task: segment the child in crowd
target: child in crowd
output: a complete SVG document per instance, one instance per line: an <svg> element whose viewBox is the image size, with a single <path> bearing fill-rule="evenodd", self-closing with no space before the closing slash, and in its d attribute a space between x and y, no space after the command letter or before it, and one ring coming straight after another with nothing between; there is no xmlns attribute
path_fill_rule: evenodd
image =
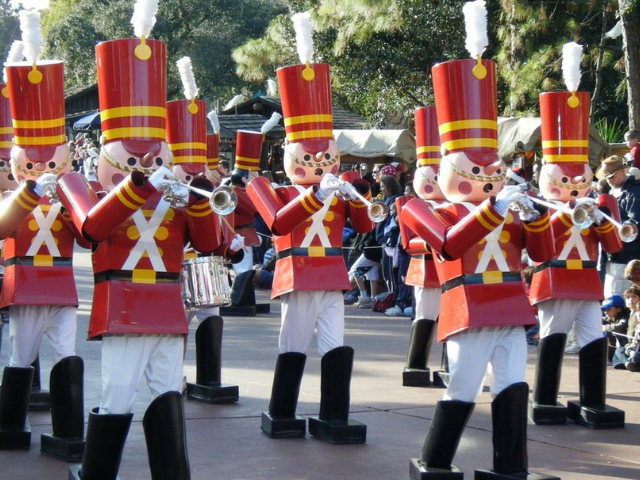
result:
<svg viewBox="0 0 640 480"><path fill-rule="evenodd" d="M630 340L625 347L616 348L613 358L613 367L619 369L625 369L636 372L640 371L640 355L638 352L638 345L640 341L640 330L637 325L640 325L639 309L640 299L640 287L633 286L624 291L624 297L626 305L630 310L629 320L626 334Z"/></svg>
<svg viewBox="0 0 640 480"><path fill-rule="evenodd" d="M611 364L616 348L623 347L629 342L626 337L628 326L630 311L625 305L625 301L620 295L613 295L603 302L601 308L604 314L603 321L603 331L606 335L608 339L608 351L607 355L608 361Z"/></svg>

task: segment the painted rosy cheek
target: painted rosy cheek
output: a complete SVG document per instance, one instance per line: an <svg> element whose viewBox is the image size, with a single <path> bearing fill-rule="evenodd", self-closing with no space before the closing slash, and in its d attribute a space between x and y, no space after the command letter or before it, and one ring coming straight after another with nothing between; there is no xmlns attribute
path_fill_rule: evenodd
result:
<svg viewBox="0 0 640 480"><path fill-rule="evenodd" d="M114 173L116 174L112 175L112 184L115 186L119 184L124 178L124 175L120 173Z"/></svg>
<svg viewBox="0 0 640 480"><path fill-rule="evenodd" d="M296 177L300 178L304 178L306 174L306 170L302 168L296 168L295 172L294 172Z"/></svg>
<svg viewBox="0 0 640 480"><path fill-rule="evenodd" d="M550 192L553 197L558 198L561 196L561 193L559 189L555 188L551 189L551 192Z"/></svg>
<svg viewBox="0 0 640 480"><path fill-rule="evenodd" d="M428 184L424 186L423 190L425 194L430 194L434 192L434 188L432 185Z"/></svg>
<svg viewBox="0 0 640 480"><path fill-rule="evenodd" d="M461 194L466 195L470 194L472 191L472 186L470 182L462 181L458 186L458 190Z"/></svg>
<svg viewBox="0 0 640 480"><path fill-rule="evenodd" d="M331 173L335 175L337 174L339 168L338 165L333 165L331 169Z"/></svg>

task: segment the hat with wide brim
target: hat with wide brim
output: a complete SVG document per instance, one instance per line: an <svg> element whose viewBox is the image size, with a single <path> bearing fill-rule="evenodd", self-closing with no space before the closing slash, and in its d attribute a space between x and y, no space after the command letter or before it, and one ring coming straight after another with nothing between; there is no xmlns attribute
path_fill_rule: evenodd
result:
<svg viewBox="0 0 640 480"><path fill-rule="evenodd" d="M595 175L599 180L610 178L619 171L624 169L625 167L624 163L622 158L617 156L612 156L602 161L601 165L598 168Z"/></svg>

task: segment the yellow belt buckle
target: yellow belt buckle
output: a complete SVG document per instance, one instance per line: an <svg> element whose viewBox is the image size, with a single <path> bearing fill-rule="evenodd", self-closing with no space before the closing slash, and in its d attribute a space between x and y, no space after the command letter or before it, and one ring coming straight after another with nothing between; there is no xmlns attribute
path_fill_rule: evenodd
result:
<svg viewBox="0 0 640 480"><path fill-rule="evenodd" d="M132 272L132 283L143 284L156 284L156 273L154 270L144 269L134 269Z"/></svg>
<svg viewBox="0 0 640 480"><path fill-rule="evenodd" d="M483 284L498 284L503 283L503 275L501 271L487 271L482 273Z"/></svg>
<svg viewBox="0 0 640 480"><path fill-rule="evenodd" d="M572 260L566 260L566 268L570 270L579 270L583 268L582 262L583 261L578 259L574 259Z"/></svg>
<svg viewBox="0 0 640 480"><path fill-rule="evenodd" d="M325 251L325 247L319 246L311 246L309 247L308 248L308 256L311 257L324 257L326 256Z"/></svg>

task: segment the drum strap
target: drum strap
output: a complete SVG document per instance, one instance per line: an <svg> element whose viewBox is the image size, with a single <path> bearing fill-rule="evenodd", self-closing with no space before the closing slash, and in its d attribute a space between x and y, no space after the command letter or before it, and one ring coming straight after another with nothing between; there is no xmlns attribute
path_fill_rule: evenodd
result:
<svg viewBox="0 0 640 480"><path fill-rule="evenodd" d="M94 275L94 282L97 284L106 281L126 281L133 282L133 272L128 270L106 270L95 274ZM155 283L180 283L180 273L164 272L155 272Z"/></svg>

